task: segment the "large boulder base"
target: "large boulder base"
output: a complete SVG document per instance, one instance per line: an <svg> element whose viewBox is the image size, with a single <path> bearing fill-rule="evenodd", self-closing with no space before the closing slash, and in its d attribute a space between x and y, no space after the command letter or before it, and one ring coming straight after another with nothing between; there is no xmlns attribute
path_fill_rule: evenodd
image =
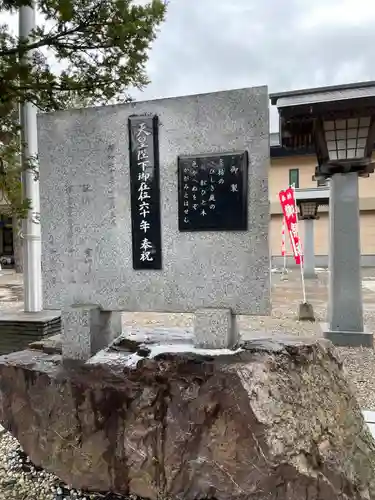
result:
<svg viewBox="0 0 375 500"><path fill-rule="evenodd" d="M68 484L80 489L136 495L149 499L176 499L193 500L202 498L265 500L375 500L375 446L332 346L327 341L274 339L249 340L235 353L216 356L201 352L161 353L160 345L156 354L150 349L129 344L126 349L113 348L99 354L81 366L64 366L57 350L32 349L0 357L0 419L5 427L13 433L33 462L54 473Z"/></svg>

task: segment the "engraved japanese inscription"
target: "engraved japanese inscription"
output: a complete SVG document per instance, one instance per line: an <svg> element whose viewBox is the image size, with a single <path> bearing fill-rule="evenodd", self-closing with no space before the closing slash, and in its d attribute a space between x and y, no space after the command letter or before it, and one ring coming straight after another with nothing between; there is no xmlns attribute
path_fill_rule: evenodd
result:
<svg viewBox="0 0 375 500"><path fill-rule="evenodd" d="M233 152L195 156L182 156L178 158L179 225L179 231L203 231L208 230L221 231L230 231L247 230L248 223L247 218L248 162L247 151Z"/></svg>
<svg viewBox="0 0 375 500"><path fill-rule="evenodd" d="M161 229L160 214L160 188L158 132L158 116L131 116L129 120L130 174L131 200L132 236L133 269L138 270L158 270L162 268Z"/></svg>

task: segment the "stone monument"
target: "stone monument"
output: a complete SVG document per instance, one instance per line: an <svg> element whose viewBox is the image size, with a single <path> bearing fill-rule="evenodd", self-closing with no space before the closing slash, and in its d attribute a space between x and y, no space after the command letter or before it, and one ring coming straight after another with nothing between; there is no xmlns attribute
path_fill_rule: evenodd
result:
<svg viewBox="0 0 375 500"><path fill-rule="evenodd" d="M62 342L50 339L31 345L27 350L0 357L0 422L15 435L33 463L53 473L74 488L103 494L107 492L147 499L288 500L313 499L330 500L367 500L375 498L375 445L345 378L342 365L328 340L294 338L237 340L236 315L257 315L270 313L270 267L269 263L267 170L269 153L267 92L264 87L128 105L44 115L40 119L44 294L47 307L61 309L64 329ZM145 342L123 335L111 342L121 331L120 311L195 312L195 345L158 343L155 330L154 340Z"/></svg>
<svg viewBox="0 0 375 500"><path fill-rule="evenodd" d="M41 115L39 121L44 303L46 309L62 309L63 352L65 359L86 360L121 333L120 311L195 313L196 344L201 347L231 347L237 343L236 315L267 315L270 311L270 262L268 242L269 208L268 203L269 131L267 87L254 88Z"/></svg>

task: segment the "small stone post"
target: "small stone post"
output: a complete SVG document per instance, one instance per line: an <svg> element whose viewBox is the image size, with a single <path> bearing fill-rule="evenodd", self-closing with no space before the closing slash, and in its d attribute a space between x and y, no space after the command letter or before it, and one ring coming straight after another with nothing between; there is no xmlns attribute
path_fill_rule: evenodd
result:
<svg viewBox="0 0 375 500"><path fill-rule="evenodd" d="M195 342L195 346L199 348L210 349L222 349L235 347L239 340L239 335L235 317L230 309L214 309L207 308L197 310L195 314L194 332Z"/></svg>
<svg viewBox="0 0 375 500"><path fill-rule="evenodd" d="M110 344L116 337L120 335L122 330L121 317L121 313L117 312L105 311L94 305L75 305L62 311L63 357L64 361L85 361Z"/></svg>

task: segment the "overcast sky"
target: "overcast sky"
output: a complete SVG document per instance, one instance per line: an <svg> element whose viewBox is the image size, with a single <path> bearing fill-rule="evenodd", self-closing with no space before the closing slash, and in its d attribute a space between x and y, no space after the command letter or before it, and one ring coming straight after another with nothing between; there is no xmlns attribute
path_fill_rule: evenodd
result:
<svg viewBox="0 0 375 500"><path fill-rule="evenodd" d="M149 62L149 75L152 83L143 93L143 98L149 98L196 93L266 84L271 92L375 79L375 0L170 0L167 18L154 45ZM277 115L272 112L272 129L277 128Z"/></svg>
<svg viewBox="0 0 375 500"><path fill-rule="evenodd" d="M270 92L375 79L375 0L169 0L167 18L152 49L148 66L148 73L152 83L141 93L132 94L138 99L146 99L206 92L259 85L268 85ZM272 130L277 127L276 113L272 112Z"/></svg>

